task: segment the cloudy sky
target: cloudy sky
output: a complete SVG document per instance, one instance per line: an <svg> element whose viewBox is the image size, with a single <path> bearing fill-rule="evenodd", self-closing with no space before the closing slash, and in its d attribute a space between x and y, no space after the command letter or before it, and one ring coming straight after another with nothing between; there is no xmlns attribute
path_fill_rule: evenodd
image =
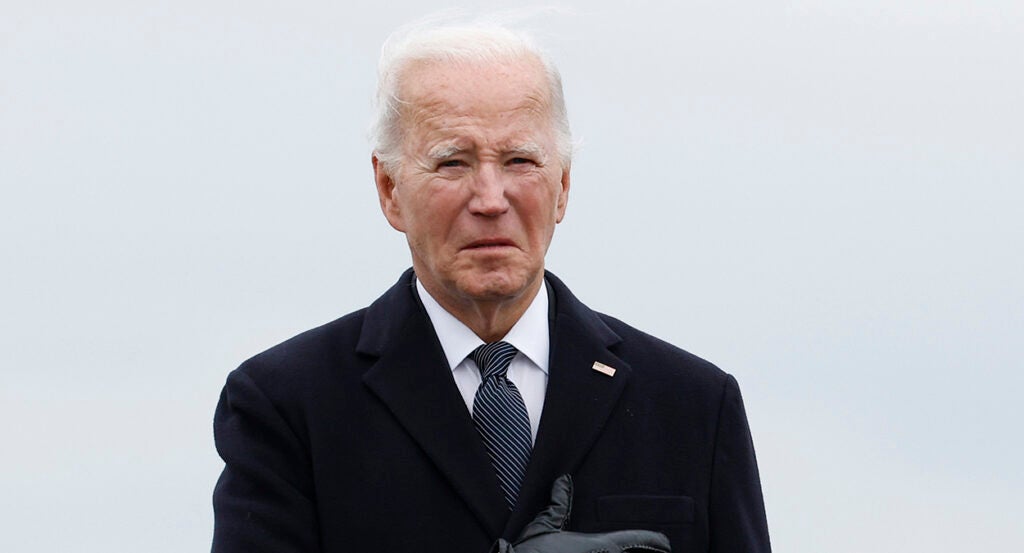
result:
<svg viewBox="0 0 1024 553"><path fill-rule="evenodd" d="M572 2L528 22L562 67L573 130L583 145L575 161L569 213L557 232L547 263L585 302L708 359L736 376L742 386L759 459L775 551L801 553L903 553L1024 550L1022 447L1024 360L1024 3L1009 1L635 1ZM367 137L378 47L394 26L437 10L420 2L47 1L12 0L0 6L0 305L0 498L0 550L7 552L207 551L212 531L210 492L222 466L213 448L211 418L225 376L244 359L288 337L370 303L410 263L404 241L380 216L373 185Z"/></svg>

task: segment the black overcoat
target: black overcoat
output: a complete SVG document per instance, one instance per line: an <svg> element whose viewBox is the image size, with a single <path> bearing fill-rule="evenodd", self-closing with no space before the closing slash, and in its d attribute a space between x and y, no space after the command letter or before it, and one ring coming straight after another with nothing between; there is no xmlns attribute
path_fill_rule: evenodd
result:
<svg viewBox="0 0 1024 553"><path fill-rule="evenodd" d="M427 316L416 295L411 270L371 306L304 333L251 358L229 375L214 418L216 446L226 465L214 491L214 553L353 553L366 551L436 553L485 553L499 535L511 540L547 502L551 482L561 473L573 474L575 489L570 529L587 532L640 527L663 532L670 538L674 553L703 552L730 553L766 552L770 549L760 484L750 433L736 380L710 363L583 305L550 272L546 276L550 298L551 354L548 385L537 438L516 509L508 511L486 453ZM613 377L592 369L595 361L616 369Z"/></svg>

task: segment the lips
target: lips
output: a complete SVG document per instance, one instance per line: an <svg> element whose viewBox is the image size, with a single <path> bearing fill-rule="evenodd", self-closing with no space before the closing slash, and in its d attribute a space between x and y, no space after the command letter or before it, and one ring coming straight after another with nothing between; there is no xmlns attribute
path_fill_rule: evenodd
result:
<svg viewBox="0 0 1024 553"><path fill-rule="evenodd" d="M491 248L514 247L515 245L513 241L503 238L487 238L474 241L466 245L463 249L484 249Z"/></svg>

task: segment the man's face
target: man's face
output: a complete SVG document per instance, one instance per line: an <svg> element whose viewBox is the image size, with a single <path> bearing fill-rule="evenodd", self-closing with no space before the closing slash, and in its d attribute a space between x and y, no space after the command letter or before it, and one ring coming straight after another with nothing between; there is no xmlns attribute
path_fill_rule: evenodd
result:
<svg viewBox="0 0 1024 553"><path fill-rule="evenodd" d="M406 234L418 278L442 304L463 306L514 300L538 289L543 274L544 258L557 223L563 218L569 190L569 172L558 155L546 83L540 63L526 59L500 64L463 64L424 62L407 69L402 90L404 139L402 165L389 176L374 159L375 172L382 209L393 227Z"/></svg>

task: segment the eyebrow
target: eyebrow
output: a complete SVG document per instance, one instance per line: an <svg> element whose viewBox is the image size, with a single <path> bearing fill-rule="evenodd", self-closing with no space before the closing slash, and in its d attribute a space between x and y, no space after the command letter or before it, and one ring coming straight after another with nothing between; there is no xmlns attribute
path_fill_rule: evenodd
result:
<svg viewBox="0 0 1024 553"><path fill-rule="evenodd" d="M505 151L506 154L514 156L520 155L530 157L534 157L543 163L547 158L547 153L545 149L536 142L529 141L514 146ZM435 146L427 152L427 158L434 160L444 160L453 156L467 151L468 150L453 143L443 143Z"/></svg>
<svg viewBox="0 0 1024 553"><path fill-rule="evenodd" d="M535 142L525 142L509 150L508 153L515 155L517 154L534 157L543 163L547 157L545 149Z"/></svg>
<svg viewBox="0 0 1024 553"><path fill-rule="evenodd" d="M466 150L452 143L444 143L437 145L430 149L427 154L428 158L435 160L443 160Z"/></svg>

